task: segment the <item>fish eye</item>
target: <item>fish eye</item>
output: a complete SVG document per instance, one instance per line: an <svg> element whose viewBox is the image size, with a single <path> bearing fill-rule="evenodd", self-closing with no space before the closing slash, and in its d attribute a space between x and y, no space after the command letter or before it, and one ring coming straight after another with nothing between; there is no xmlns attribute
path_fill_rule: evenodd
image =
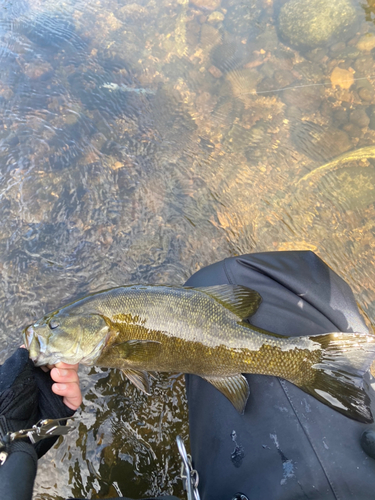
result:
<svg viewBox="0 0 375 500"><path fill-rule="evenodd" d="M50 329L54 329L58 327L59 325L59 323L55 320L51 320L49 323L49 325Z"/></svg>

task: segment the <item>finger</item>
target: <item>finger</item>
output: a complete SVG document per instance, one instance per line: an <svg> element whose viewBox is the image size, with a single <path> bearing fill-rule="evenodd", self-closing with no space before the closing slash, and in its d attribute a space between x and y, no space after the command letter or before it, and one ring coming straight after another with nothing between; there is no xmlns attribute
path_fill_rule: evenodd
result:
<svg viewBox="0 0 375 500"><path fill-rule="evenodd" d="M46 372L53 369L55 366L67 369L71 369L77 371L78 371L79 364L75 364L73 365L61 362L54 364L49 364L41 366L41 369Z"/></svg>
<svg viewBox="0 0 375 500"><path fill-rule="evenodd" d="M69 364L61 362L55 364L56 368L60 368L69 370L73 370L77 372L78 370L79 364Z"/></svg>
<svg viewBox="0 0 375 500"><path fill-rule="evenodd" d="M79 383L79 380L77 372L73 369L69 369L61 368L54 367L51 371L51 378L52 378L54 382L61 383Z"/></svg>
<svg viewBox="0 0 375 500"><path fill-rule="evenodd" d="M69 407L70 409L75 410L81 405L82 401L82 396L79 385L80 384L72 382L74 383L56 383L52 385L52 389L54 393L59 395L63 397L63 401L65 405Z"/></svg>

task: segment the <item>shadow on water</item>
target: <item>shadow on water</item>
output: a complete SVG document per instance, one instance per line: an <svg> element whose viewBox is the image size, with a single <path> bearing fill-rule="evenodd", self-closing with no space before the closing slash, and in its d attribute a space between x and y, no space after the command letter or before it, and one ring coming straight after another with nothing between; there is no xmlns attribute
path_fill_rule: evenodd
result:
<svg viewBox="0 0 375 500"><path fill-rule="evenodd" d="M20 342L20 329L48 311L88 293L121 284L138 282L182 284L197 269L228 256L255 251L312 249L350 283L364 312L371 318L374 312L375 152L375 47L374 4L343 0L323 5L319 0L258 0L248 3L237 0L143 1L124 3L112 1L29 1L0 3L0 207L3 221L0 236L0 314L1 362ZM183 377L162 374L152 384L152 398L142 395L115 371L81 368L84 403L76 430L40 461L35 498L88 497L125 495L136 497L168 493L182 495L175 435L189 436Z"/></svg>

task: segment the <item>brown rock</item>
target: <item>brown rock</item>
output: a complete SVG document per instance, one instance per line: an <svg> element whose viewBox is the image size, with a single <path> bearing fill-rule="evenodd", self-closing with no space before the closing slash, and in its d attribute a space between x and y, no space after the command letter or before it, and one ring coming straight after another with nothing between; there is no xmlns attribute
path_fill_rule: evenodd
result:
<svg viewBox="0 0 375 500"><path fill-rule="evenodd" d="M112 170L116 170L120 169L125 166L124 165L122 162L117 161L111 166Z"/></svg>
<svg viewBox="0 0 375 500"><path fill-rule="evenodd" d="M363 52L370 52L374 47L375 49L375 35L372 33L367 33L360 38L356 45L357 49L358 49Z"/></svg>
<svg viewBox="0 0 375 500"><path fill-rule="evenodd" d="M212 76L214 76L216 78L221 78L223 74L216 66L212 65L208 70Z"/></svg>
<svg viewBox="0 0 375 500"><path fill-rule="evenodd" d="M344 89L349 89L352 85L354 82L354 78L353 73L348 70L337 67L332 71L331 76L331 82L334 87L338 86Z"/></svg>
<svg viewBox="0 0 375 500"><path fill-rule="evenodd" d="M210 14L207 21L209 22L207 23L215 24L219 23L223 21L225 16L224 15L222 12L216 11Z"/></svg>

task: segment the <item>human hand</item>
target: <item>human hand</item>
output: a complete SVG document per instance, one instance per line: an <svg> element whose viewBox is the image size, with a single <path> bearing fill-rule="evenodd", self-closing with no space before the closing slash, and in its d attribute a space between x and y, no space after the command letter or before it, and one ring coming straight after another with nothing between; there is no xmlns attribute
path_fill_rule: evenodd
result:
<svg viewBox="0 0 375 500"><path fill-rule="evenodd" d="M82 396L79 384L78 371L78 364L72 365L60 362L53 367L50 373L51 377L55 383L52 386L52 391L63 398L64 404L70 409L75 411L82 403Z"/></svg>
<svg viewBox="0 0 375 500"><path fill-rule="evenodd" d="M59 419L72 416L81 400L78 384L77 367L67 369L68 374L55 373L59 386L62 378L66 382L59 392L52 391L53 381L49 373L35 367L29 358L27 349L19 348L0 368L0 437L8 432L12 432L31 427L42 419ZM40 441L34 446L39 458L55 443L57 436ZM64 401L64 397L68 404L67 406Z"/></svg>

